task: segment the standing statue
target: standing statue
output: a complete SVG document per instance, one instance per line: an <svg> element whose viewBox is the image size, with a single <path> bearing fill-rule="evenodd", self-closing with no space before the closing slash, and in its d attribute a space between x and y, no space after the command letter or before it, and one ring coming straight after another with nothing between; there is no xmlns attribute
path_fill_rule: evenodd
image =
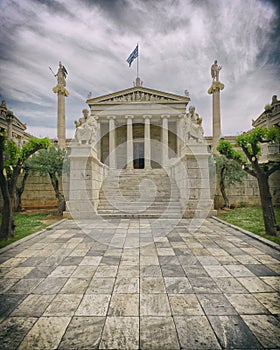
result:
<svg viewBox="0 0 280 350"><path fill-rule="evenodd" d="M97 125L96 119L92 116L88 117L89 113L87 109L83 109L83 117L78 120L80 121L75 121L76 128L75 137L75 138L79 144L95 144L96 141Z"/></svg>
<svg viewBox="0 0 280 350"><path fill-rule="evenodd" d="M57 77L57 81L58 85L61 85L66 86L66 80L65 80L68 73L66 69L62 64L60 60L59 65L59 67L57 73L56 72L55 77Z"/></svg>
<svg viewBox="0 0 280 350"><path fill-rule="evenodd" d="M185 119L184 131L186 144L187 143L188 143L192 140L194 140L198 142L202 142L204 133L203 129L201 125L202 123L202 118L199 117L198 113L195 112L195 108L194 106L190 106L189 108L189 112L186 114Z"/></svg>
<svg viewBox="0 0 280 350"><path fill-rule="evenodd" d="M218 82L219 80L219 73L222 68L222 66L218 66L217 61L218 60L215 60L211 67L211 74L213 81L214 83L214 81Z"/></svg>

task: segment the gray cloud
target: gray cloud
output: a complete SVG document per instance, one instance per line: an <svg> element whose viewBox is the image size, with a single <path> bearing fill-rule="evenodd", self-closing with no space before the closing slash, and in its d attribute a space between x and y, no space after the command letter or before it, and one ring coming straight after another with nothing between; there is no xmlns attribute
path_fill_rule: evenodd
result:
<svg viewBox="0 0 280 350"><path fill-rule="evenodd" d="M257 117L274 94L279 94L279 84L275 77L279 74L279 8L276 1L247 0L224 1L210 0L205 1L175 0L148 1L142 0L119 0L115 1L103 0L59 0L55 1L41 0L29 0L13 1L3 0L0 4L1 33L0 38L1 51L0 60L1 95L19 118L28 123L28 130L39 136L48 135L52 137L56 135L56 96L51 92L56 81L47 67L51 66L56 71L60 59L68 70L67 87L71 95L66 99L66 108L68 136L73 134L73 121L79 117L89 91L95 96L131 87L136 74L135 62L129 69L126 60L138 41L140 45L140 74L145 86L165 91L182 94L186 88L190 91L192 102L202 117L206 134L211 134L211 97L206 93L211 84L210 67L215 58L222 65L221 78L226 87L222 94L222 129L224 134L235 134L251 127L251 119Z"/></svg>

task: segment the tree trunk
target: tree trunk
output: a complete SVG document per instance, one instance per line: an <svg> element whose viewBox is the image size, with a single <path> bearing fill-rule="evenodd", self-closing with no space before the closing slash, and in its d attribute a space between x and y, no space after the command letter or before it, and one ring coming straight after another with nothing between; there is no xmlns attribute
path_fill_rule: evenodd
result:
<svg viewBox="0 0 280 350"><path fill-rule="evenodd" d="M59 191L59 182L55 174L53 173L49 173L49 174L54 191L55 191L56 197L58 200L58 215L63 215L64 210L65 212L66 205L65 198L63 194Z"/></svg>
<svg viewBox="0 0 280 350"><path fill-rule="evenodd" d="M261 203L262 207L264 222L266 234L274 236L278 235L277 234L277 225L273 207L272 202L272 197L270 193L268 180L269 178L266 174L262 173L259 172L257 178L259 187Z"/></svg>
<svg viewBox="0 0 280 350"><path fill-rule="evenodd" d="M16 187L16 212L18 212L22 211L22 203L21 198L24 191L27 178L29 174L29 170L26 169L24 172L24 174L20 187Z"/></svg>
<svg viewBox="0 0 280 350"><path fill-rule="evenodd" d="M226 165L222 166L220 176L220 190L222 194L222 196L224 200L224 206L225 208L229 208L229 200L226 193L225 188L225 179Z"/></svg>
<svg viewBox="0 0 280 350"><path fill-rule="evenodd" d="M0 184L3 201L2 218L2 220L0 230L0 239L7 239L11 237L13 237L13 233L12 226L13 218L12 205L8 187L8 182L4 174L3 175L4 167L4 137L0 135Z"/></svg>

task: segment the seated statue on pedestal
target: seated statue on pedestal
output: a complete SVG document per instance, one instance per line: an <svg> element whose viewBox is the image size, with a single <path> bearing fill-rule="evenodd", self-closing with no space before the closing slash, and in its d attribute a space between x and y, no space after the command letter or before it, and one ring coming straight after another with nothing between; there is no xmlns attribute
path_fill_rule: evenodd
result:
<svg viewBox="0 0 280 350"><path fill-rule="evenodd" d="M201 127L202 122L202 118L199 117L198 113L195 112L195 108L194 106L190 106L189 108L189 112L185 115L184 131L185 139L186 144L191 142L193 140L197 142L202 142L204 132L202 126Z"/></svg>
<svg viewBox="0 0 280 350"><path fill-rule="evenodd" d="M75 138L79 144L95 144L96 140L97 124L96 119L92 116L88 116L89 113L87 109L83 109L83 117L78 120L80 121L75 121L76 128L75 137Z"/></svg>

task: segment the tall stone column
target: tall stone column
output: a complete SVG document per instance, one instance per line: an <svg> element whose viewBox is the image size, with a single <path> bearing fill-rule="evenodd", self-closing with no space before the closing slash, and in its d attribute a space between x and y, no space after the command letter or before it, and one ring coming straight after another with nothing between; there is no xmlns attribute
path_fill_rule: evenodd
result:
<svg viewBox="0 0 280 350"><path fill-rule="evenodd" d="M185 114L179 114L177 118L177 123L176 121L177 127L177 155L180 156L181 156L183 145L184 147L184 118Z"/></svg>
<svg viewBox="0 0 280 350"><path fill-rule="evenodd" d="M59 66L57 74L54 75L57 79L57 85L53 88L53 92L57 94L58 95L57 116L57 134L58 144L61 148L65 148L66 146L66 138L65 115L65 97L69 96L69 94L66 88L66 77L68 73L67 72L64 66L59 61Z"/></svg>
<svg viewBox="0 0 280 350"><path fill-rule="evenodd" d="M169 158L168 151L169 151L168 144L168 121L169 115L163 115L161 116L162 120L162 162L163 166L167 165L168 159Z"/></svg>
<svg viewBox="0 0 280 350"><path fill-rule="evenodd" d="M127 163L126 168L129 169L133 169L133 120L134 116L130 115L125 116L125 117L127 120Z"/></svg>
<svg viewBox="0 0 280 350"><path fill-rule="evenodd" d="M107 119L109 119L109 167L115 169L116 167L116 160L115 141L115 121L116 117L114 116L108 116Z"/></svg>
<svg viewBox="0 0 280 350"><path fill-rule="evenodd" d="M211 87L208 89L208 93L213 95L212 98L212 133L213 137L212 144L212 153L215 154L219 154L219 153L216 149L218 143L221 136L221 119L220 96L220 91L224 89L224 84L222 84L219 80L219 73L222 67L218 65L216 60L213 65L211 67L211 74L213 79Z"/></svg>
<svg viewBox="0 0 280 350"><path fill-rule="evenodd" d="M145 169L151 169L151 140L150 125L150 121L152 117L151 115L144 115L143 117L145 120L144 139L144 149L145 165Z"/></svg>

